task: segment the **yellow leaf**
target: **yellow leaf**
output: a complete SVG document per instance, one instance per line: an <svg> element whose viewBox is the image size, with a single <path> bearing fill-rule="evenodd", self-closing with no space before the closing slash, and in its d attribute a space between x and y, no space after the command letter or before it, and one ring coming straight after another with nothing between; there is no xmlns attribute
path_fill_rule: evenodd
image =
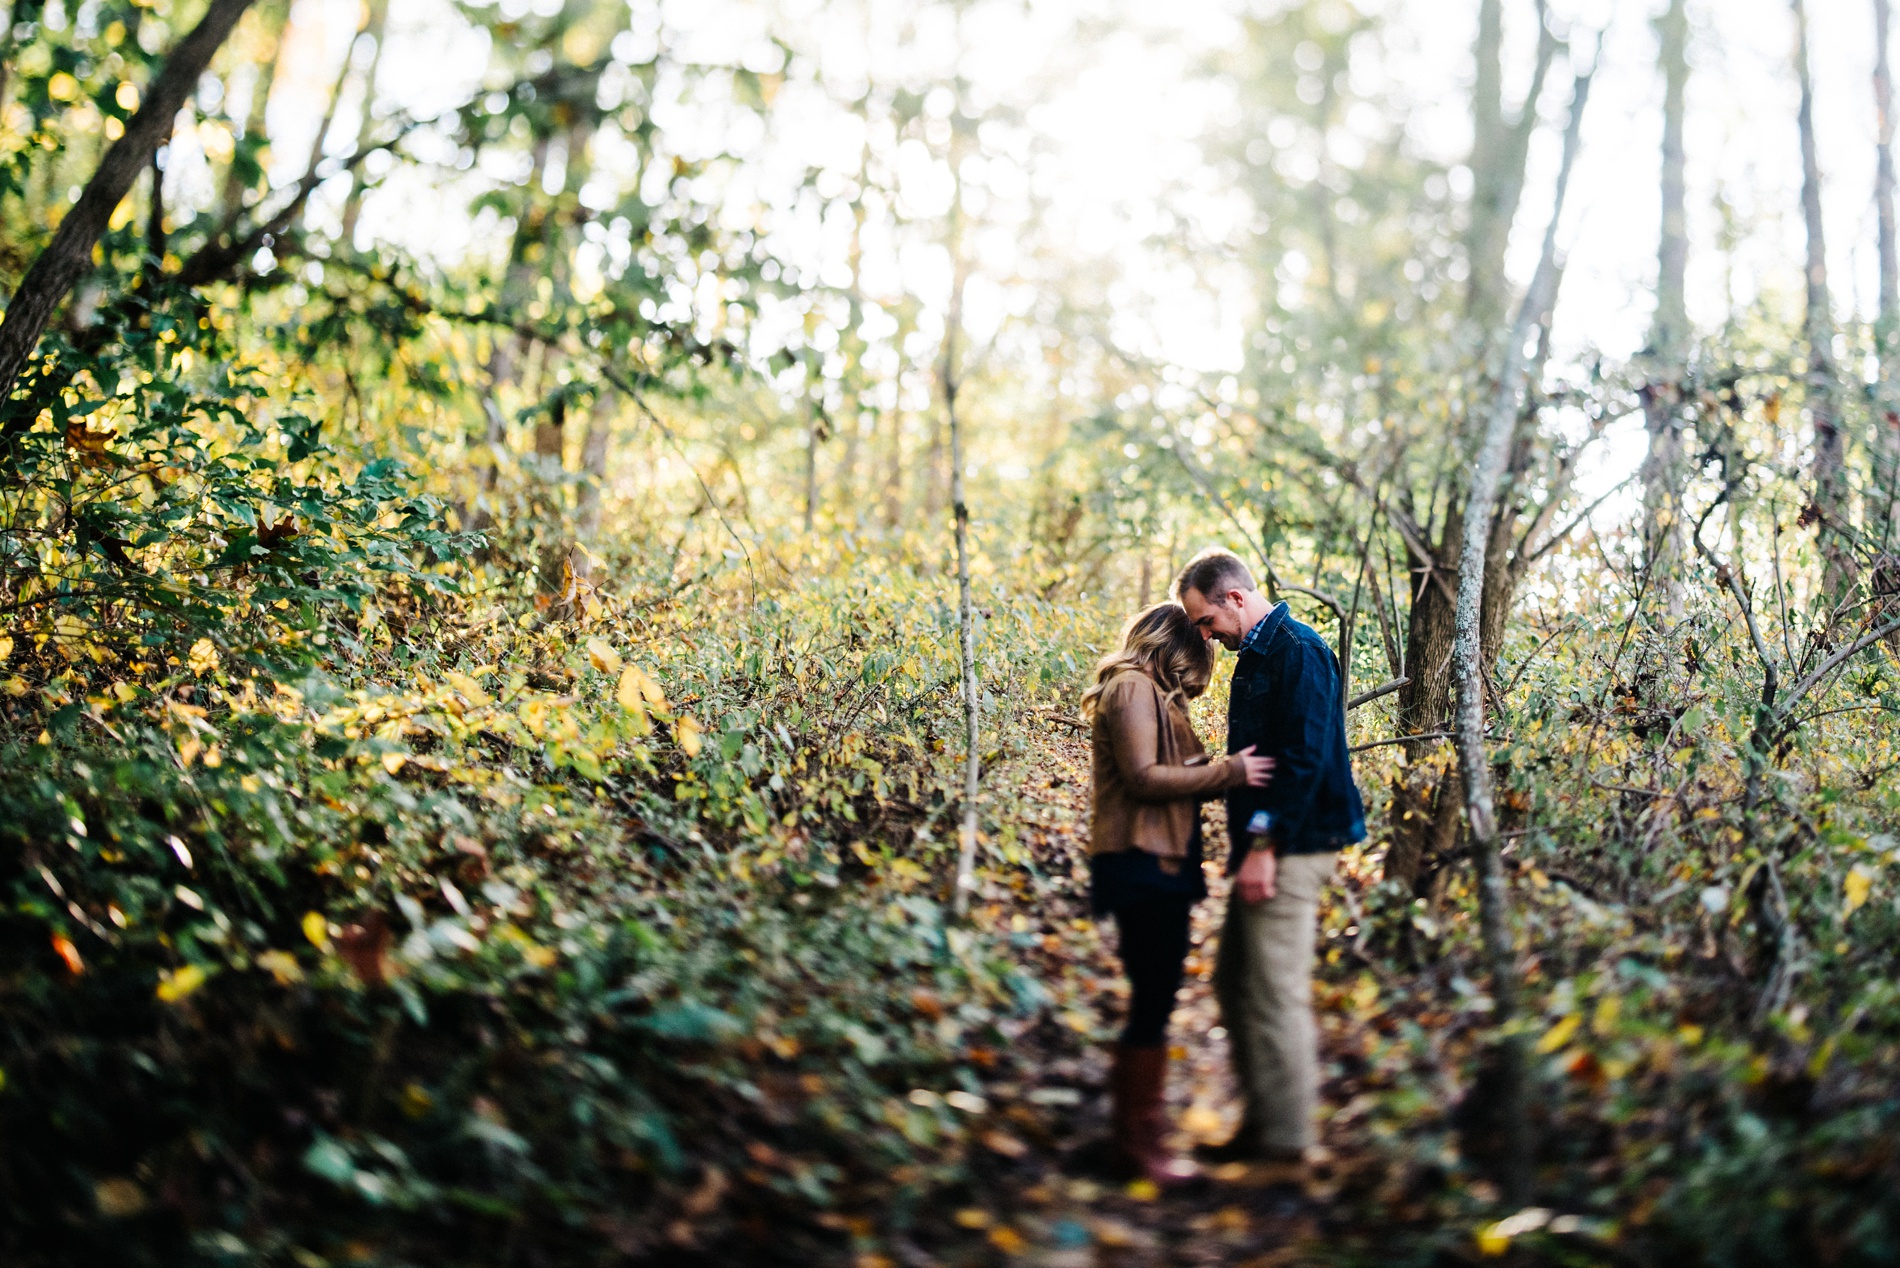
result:
<svg viewBox="0 0 1900 1268"><path fill-rule="evenodd" d="M636 729L643 735L649 727L645 696L641 683L645 676L636 666L627 665L621 675L616 694L616 698L621 707L635 719Z"/></svg>
<svg viewBox="0 0 1900 1268"><path fill-rule="evenodd" d="M630 711L636 711L636 703L659 710L665 710L667 706L664 692L656 681L637 666L628 664L620 680L617 697L622 706Z"/></svg>
<svg viewBox="0 0 1900 1268"><path fill-rule="evenodd" d="M201 677L209 674L217 668L218 656L215 646L209 638L205 637L195 641L188 654L188 663L193 673Z"/></svg>
<svg viewBox="0 0 1900 1268"><path fill-rule="evenodd" d="M446 676L449 685L473 707L484 707L492 701L475 677L451 670Z"/></svg>
<svg viewBox="0 0 1900 1268"><path fill-rule="evenodd" d="M4 662L10 658L14 647L14 639L9 636L0 636L0 662Z"/></svg>
<svg viewBox="0 0 1900 1268"><path fill-rule="evenodd" d="M1005 1254L1011 1255L1020 1254L1026 1245L1025 1239L1013 1229L999 1225L991 1230L988 1236L990 1243Z"/></svg>
<svg viewBox="0 0 1900 1268"><path fill-rule="evenodd" d="M622 658L612 646L598 637L588 639L586 646L589 661L595 669L605 674L615 674L620 672L622 667Z"/></svg>
<svg viewBox="0 0 1900 1268"><path fill-rule="evenodd" d="M327 923L322 913L311 911L306 913L301 922L302 930L307 940L321 951L328 952L330 948L330 942L327 932Z"/></svg>
<svg viewBox="0 0 1900 1268"><path fill-rule="evenodd" d="M1152 1181L1144 1178L1132 1181L1126 1187L1125 1191L1127 1196L1134 1200L1146 1202L1156 1199L1159 1195L1159 1187Z"/></svg>
<svg viewBox="0 0 1900 1268"><path fill-rule="evenodd" d="M696 757L701 750L701 728L691 716L681 716L676 725L676 739L683 752L690 758Z"/></svg>
<svg viewBox="0 0 1900 1268"><path fill-rule="evenodd" d="M1536 1051L1540 1054L1553 1053L1566 1045L1580 1027L1580 1016L1573 1014L1562 1018L1546 1032L1536 1045Z"/></svg>
<svg viewBox="0 0 1900 1268"><path fill-rule="evenodd" d="M1620 1013L1620 999L1615 996L1605 996L1598 1001L1592 1020L1592 1030L1601 1037L1612 1033Z"/></svg>
<svg viewBox="0 0 1900 1268"><path fill-rule="evenodd" d="M135 1182L125 1178L109 1178L95 1183L95 1200L101 1214L111 1219L129 1218L137 1215L146 1209L147 1201L143 1192Z"/></svg>
<svg viewBox="0 0 1900 1268"><path fill-rule="evenodd" d="M1487 1257L1498 1257L1508 1253L1512 1239L1508 1233L1500 1232L1500 1223L1487 1226L1479 1231L1477 1239L1480 1253Z"/></svg>
<svg viewBox="0 0 1900 1268"><path fill-rule="evenodd" d="M953 1218L958 1225L967 1229L982 1229L988 1227L992 1222L992 1218L988 1212L978 1208L965 1208L956 1212Z"/></svg>
<svg viewBox="0 0 1900 1268"><path fill-rule="evenodd" d="M303 974L301 967L290 953L279 950L269 950L255 957L257 966L270 972L279 984L288 986L302 980Z"/></svg>
<svg viewBox="0 0 1900 1268"><path fill-rule="evenodd" d="M207 977L205 971L197 964L190 964L173 971L163 972L156 990L157 998L165 1002L174 1002L187 996L202 986Z"/></svg>
<svg viewBox="0 0 1900 1268"><path fill-rule="evenodd" d="M1861 864L1856 864L1849 872L1844 881L1844 892L1843 919L1851 915L1866 902L1870 896L1874 877L1871 871Z"/></svg>
<svg viewBox="0 0 1900 1268"><path fill-rule="evenodd" d="M408 760L408 755L400 752L389 752L382 755L381 762L386 771L391 775L396 775L402 770Z"/></svg>

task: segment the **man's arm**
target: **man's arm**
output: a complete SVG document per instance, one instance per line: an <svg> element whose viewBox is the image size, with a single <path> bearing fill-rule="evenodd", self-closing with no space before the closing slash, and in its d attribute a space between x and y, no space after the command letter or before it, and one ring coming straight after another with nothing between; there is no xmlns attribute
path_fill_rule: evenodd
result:
<svg viewBox="0 0 1900 1268"><path fill-rule="evenodd" d="M1235 885L1243 902L1255 904L1274 897L1277 891L1277 856L1272 849L1250 850L1235 876Z"/></svg>
<svg viewBox="0 0 1900 1268"><path fill-rule="evenodd" d="M1306 643L1298 643L1288 652L1277 697L1266 705L1279 713L1276 742L1262 747L1276 759L1275 778L1266 788L1239 790L1230 797L1230 831L1242 840L1256 811L1265 811L1269 818L1268 834L1277 845L1297 840L1305 830L1334 722L1330 712L1341 709L1331 655Z"/></svg>

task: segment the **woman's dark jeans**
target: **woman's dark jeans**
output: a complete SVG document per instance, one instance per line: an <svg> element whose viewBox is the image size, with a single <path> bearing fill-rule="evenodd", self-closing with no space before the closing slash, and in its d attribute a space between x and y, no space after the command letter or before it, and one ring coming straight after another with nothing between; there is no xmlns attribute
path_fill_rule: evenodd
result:
<svg viewBox="0 0 1900 1268"><path fill-rule="evenodd" d="M1119 930L1118 952L1131 987L1128 1017L1120 1038L1123 1044L1133 1046L1162 1045L1181 980L1190 943L1190 922L1193 899L1187 896L1157 895L1116 909L1114 914Z"/></svg>

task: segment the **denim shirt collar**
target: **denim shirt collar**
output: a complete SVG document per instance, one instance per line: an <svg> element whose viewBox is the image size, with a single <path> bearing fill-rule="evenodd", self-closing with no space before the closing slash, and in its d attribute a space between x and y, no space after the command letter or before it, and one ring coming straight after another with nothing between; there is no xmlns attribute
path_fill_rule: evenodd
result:
<svg viewBox="0 0 1900 1268"><path fill-rule="evenodd" d="M1242 640L1239 650L1261 653L1285 620L1289 612L1289 605L1283 600L1257 623Z"/></svg>

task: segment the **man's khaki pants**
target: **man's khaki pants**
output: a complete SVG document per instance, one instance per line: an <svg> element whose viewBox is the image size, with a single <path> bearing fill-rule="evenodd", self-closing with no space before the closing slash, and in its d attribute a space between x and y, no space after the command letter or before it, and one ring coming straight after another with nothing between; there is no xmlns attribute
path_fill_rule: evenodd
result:
<svg viewBox="0 0 1900 1268"><path fill-rule="evenodd" d="M1237 1080L1246 1102L1242 1133L1252 1133L1261 1147L1272 1152L1295 1152L1315 1144L1319 1079L1317 1028L1311 1005L1311 974L1315 948L1319 894L1335 870L1335 852L1282 856L1278 862L1275 896L1259 904L1244 903L1236 889L1231 891L1216 961L1215 986Z"/></svg>

